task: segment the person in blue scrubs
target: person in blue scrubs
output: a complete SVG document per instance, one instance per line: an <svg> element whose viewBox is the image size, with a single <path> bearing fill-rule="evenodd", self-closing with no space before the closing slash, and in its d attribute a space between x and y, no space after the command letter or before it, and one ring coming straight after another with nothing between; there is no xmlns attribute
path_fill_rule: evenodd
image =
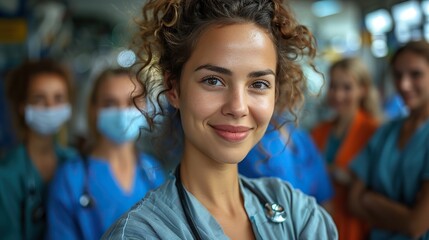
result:
<svg viewBox="0 0 429 240"><path fill-rule="evenodd" d="M160 109L159 113L149 116L149 120L160 114L164 117L164 131L155 135L162 143L176 135L183 142L180 163L169 180L156 190L150 193L122 217L103 235L103 239L337 239L337 232L330 216L314 199L291 187L288 183L277 178L249 179L238 174L238 165L263 136L274 114L295 110L303 96L305 78L298 59L315 56L315 49L312 35L307 28L298 24L289 9L279 1L231 0L184 0L180 1L162 0L149 0L143 8L143 16L139 23L139 38L136 42L141 61L137 64L154 75L150 77L138 79L147 93L155 93L158 101L153 102L155 109ZM171 152L171 145L161 144L158 150ZM161 105L159 99L168 98L168 106ZM175 110L169 111L170 106Z"/></svg>
<svg viewBox="0 0 429 240"><path fill-rule="evenodd" d="M270 125L259 143L253 148L242 162L238 165L240 174L250 178L269 177L277 177L288 182L294 187L306 194L315 197L318 203L330 211L331 205L331 200L334 194L333 187L331 182L323 159L308 133L303 130L296 128L293 124L289 124L276 130L274 126Z"/></svg>
<svg viewBox="0 0 429 240"><path fill-rule="evenodd" d="M42 60L25 62L11 72L7 80L7 92L18 136L22 143L10 150L0 159L0 238L5 240L26 239L42 239L45 234L46 225L45 216L47 188L58 166L77 154L74 150L61 145L59 139L62 128L71 115L71 104L72 90L70 74L66 68L53 60L44 59Z"/></svg>
<svg viewBox="0 0 429 240"><path fill-rule="evenodd" d="M408 42L394 54L391 61L391 66L395 85L409 111L409 115L387 123L378 130L364 149L352 163L350 167L355 176L349 198L350 210L357 216L371 224L370 239L429 239L429 223L428 219L429 213L429 44L425 41Z"/></svg>
<svg viewBox="0 0 429 240"><path fill-rule="evenodd" d="M146 127L146 120L136 106L146 110L145 101L138 100L133 101L132 95L138 94L139 89L135 89L135 81L127 69L107 69L101 73L95 81L93 89L90 95L88 111L88 121L90 137L88 150L83 152L80 157L72 159L59 169L51 185L48 206L48 239L99 239L102 235L117 219L137 202L144 197L147 192L156 188L164 182L164 174L160 163L150 155L140 152L136 148L135 142L140 133L140 129Z"/></svg>

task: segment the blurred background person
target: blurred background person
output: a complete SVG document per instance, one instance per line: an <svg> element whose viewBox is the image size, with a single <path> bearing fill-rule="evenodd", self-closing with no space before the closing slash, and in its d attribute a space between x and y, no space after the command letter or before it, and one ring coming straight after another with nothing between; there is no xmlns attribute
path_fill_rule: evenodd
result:
<svg viewBox="0 0 429 240"><path fill-rule="evenodd" d="M345 58L336 62L330 67L329 76L329 83L327 95L327 101L330 108L334 111L335 115L333 119L327 122L323 122L316 126L312 132L313 137L317 146L324 155L329 167L329 171L335 186L335 192L333 217L338 229L340 239L356 240L364 238L366 233L364 224L356 218L353 218L347 209L347 199L350 180L350 174L347 170L349 163L364 146L376 130L379 125L380 115L380 110L378 94L369 74L362 62L356 58Z"/></svg>
<svg viewBox="0 0 429 240"><path fill-rule="evenodd" d="M43 239L45 227L45 205L47 186L59 165L69 158L75 155L75 151L58 144L55 137L59 130L70 117L72 110L71 104L72 89L70 76L66 68L51 60L27 61L11 72L9 76L6 88L12 111L15 125L21 140L20 144L6 153L0 161L0 231L2 239Z"/></svg>
<svg viewBox="0 0 429 240"><path fill-rule="evenodd" d="M315 197L318 203L325 207L328 211L332 211L331 200L334 194L332 184L329 178L324 160L318 150L310 136L306 131L296 128L294 124L288 123L287 125L279 126L270 125L261 140L238 165L240 174L250 178L269 177L277 177L288 182L295 188L299 189L306 194Z"/></svg>
<svg viewBox="0 0 429 240"><path fill-rule="evenodd" d="M424 41L410 42L401 48L392 56L391 63L394 82L397 89L409 111L408 117L398 119L390 122L381 127L371 139L365 148L351 164L351 170L355 175L350 195L350 209L358 216L371 224L370 239L429 239L429 125L429 44Z"/></svg>
<svg viewBox="0 0 429 240"><path fill-rule="evenodd" d="M84 151L80 158L75 158L63 166L58 172L52 183L48 207L48 239L99 239L112 223L144 196L148 191L157 187L164 182L164 173L158 161L151 156L140 151L136 148L135 141L139 135L141 128L147 127L146 119L136 107L135 104L145 109L146 102L137 99L134 104L132 96L139 93L140 89L135 89L136 81L127 69L107 69L101 73L95 81L89 100L88 111L88 121L90 136L90 142L88 151Z"/></svg>

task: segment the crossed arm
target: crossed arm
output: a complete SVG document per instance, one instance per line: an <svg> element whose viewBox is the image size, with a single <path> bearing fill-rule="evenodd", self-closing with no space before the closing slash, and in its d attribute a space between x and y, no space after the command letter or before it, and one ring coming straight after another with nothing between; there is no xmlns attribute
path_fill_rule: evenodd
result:
<svg viewBox="0 0 429 240"><path fill-rule="evenodd" d="M404 234L414 238L418 238L429 230L429 180L424 180L417 196L415 204L410 207L398 202L392 200L380 194L373 191L367 190L363 182L356 177L351 186L348 204L351 212L358 217L366 221L375 227Z"/></svg>

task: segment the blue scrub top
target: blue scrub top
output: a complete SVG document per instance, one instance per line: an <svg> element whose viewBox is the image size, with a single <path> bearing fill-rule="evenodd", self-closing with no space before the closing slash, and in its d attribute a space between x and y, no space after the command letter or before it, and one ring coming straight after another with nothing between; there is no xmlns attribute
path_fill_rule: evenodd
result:
<svg viewBox="0 0 429 240"><path fill-rule="evenodd" d="M45 233L45 225L44 211L46 202L48 183L44 182L37 169L33 164L24 145L22 144L7 152L7 154L0 161L0 238L4 240L29 239L42 239ZM55 151L57 157L58 165L78 154L72 149L61 147L57 145Z"/></svg>
<svg viewBox="0 0 429 240"><path fill-rule="evenodd" d="M293 189L288 183L276 178L268 178L250 179L240 176L240 189L243 197L245 210L251 223L256 240L267 239L307 239L330 240L338 239L336 228L330 216L319 206L313 198ZM187 223L183 209L181 205L177 190L175 177L171 176L170 180L156 190L150 193L132 209L122 216L104 235L102 239L194 239L190 227ZM186 191L186 197L189 202L189 209L198 230L203 239L209 239L224 240L229 239L223 231L221 226L205 207L191 194L191 193ZM264 206L250 189L243 187L242 181L246 181L254 191L258 192L270 202L281 204L286 210L286 221L279 223L274 223L267 219Z"/></svg>
<svg viewBox="0 0 429 240"><path fill-rule="evenodd" d="M377 131L371 139L369 143L350 165L351 170L365 183L367 187L393 200L401 203L410 207L414 205L423 180L429 180L429 120L426 121L413 135L402 149L397 148L397 144L401 129L405 119L399 119L386 124ZM397 240L402 239L413 239L396 233L386 231L379 229L372 229L370 239L378 240L389 239ZM429 239L429 231L423 237L418 239Z"/></svg>
<svg viewBox="0 0 429 240"><path fill-rule="evenodd" d="M139 159L140 164L136 169L134 183L131 192L125 192L121 187L114 177L107 161L88 156L88 168L86 173L85 168L82 160L77 158L66 164L60 169L52 182L48 204L48 239L99 239L106 230L124 213L145 196L147 192L161 185L165 180L163 171L158 161L149 155L145 154L140 154ZM78 200L83 195L85 182L88 184L88 190L94 201L93 207L83 208ZM88 180L84 181L87 173Z"/></svg>
<svg viewBox="0 0 429 240"><path fill-rule="evenodd" d="M318 203L322 203L332 198L334 193L332 184L329 177L324 161L316 146L307 132L295 128L291 125L287 126L290 137L290 139L285 139L280 132L270 125L267 131L259 143L253 148L242 162L238 165L240 174L250 178L269 177L277 177L288 182L294 187L309 195L314 196Z"/></svg>

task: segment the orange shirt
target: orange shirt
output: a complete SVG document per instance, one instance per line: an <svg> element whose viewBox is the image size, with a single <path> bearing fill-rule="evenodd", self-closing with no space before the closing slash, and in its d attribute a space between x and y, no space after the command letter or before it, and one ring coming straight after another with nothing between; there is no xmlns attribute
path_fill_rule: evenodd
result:
<svg viewBox="0 0 429 240"><path fill-rule="evenodd" d="M348 131L345 135L336 154L333 164L342 169L347 169L349 164L367 143L379 126L379 121L362 111L358 111ZM334 182L335 190L335 195L333 201L334 209L333 218L337 226L340 240L361 240L366 238L368 231L368 227L361 221L350 214L347 208L348 189L341 185ZM312 136L317 146L322 153L324 152L333 127L333 122L323 122L317 126L312 132Z"/></svg>

